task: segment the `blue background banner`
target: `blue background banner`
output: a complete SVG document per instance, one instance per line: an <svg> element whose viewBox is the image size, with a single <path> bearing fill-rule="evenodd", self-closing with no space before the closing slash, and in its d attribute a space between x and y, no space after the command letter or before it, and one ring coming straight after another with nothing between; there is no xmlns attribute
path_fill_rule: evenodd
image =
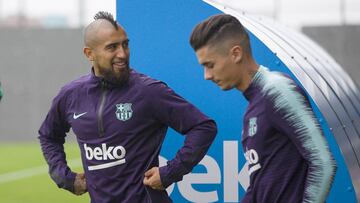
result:
<svg viewBox="0 0 360 203"><path fill-rule="evenodd" d="M179 94L192 103L217 122L219 131L216 139L204 160L194 168L192 174L185 176L183 181L172 185L168 189L174 202L238 202L244 194L243 184L245 184L242 171L245 161L241 146L242 118L248 103L239 91L234 90L223 92L215 84L204 80L202 67L198 64L195 54L189 44L189 37L194 26L211 15L223 13L200 0L189 0L185 1L177 0L166 1L162 0L153 0L149 1L135 0L128 1L122 0L117 0L117 20L125 29L130 40L131 58L130 62L131 67L154 78L164 81ZM338 169L332 189L327 202L356 202L354 191L349 174L338 146L319 110L315 104L311 101L316 114L320 121L338 165ZM253 54L257 61L273 70L284 72L296 79L285 65L268 49L266 45L250 33ZM162 148L160 161L164 162L173 158L176 152L183 145L183 137L170 129Z"/></svg>

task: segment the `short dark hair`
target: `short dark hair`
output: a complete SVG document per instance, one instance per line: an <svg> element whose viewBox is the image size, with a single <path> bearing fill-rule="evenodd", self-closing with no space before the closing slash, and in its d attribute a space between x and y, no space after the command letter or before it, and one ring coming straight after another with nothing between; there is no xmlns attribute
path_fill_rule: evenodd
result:
<svg viewBox="0 0 360 203"><path fill-rule="evenodd" d="M190 43L193 49L196 51L206 45L213 44L220 42L222 42L227 39L234 39L238 40L242 47L251 55L251 51L248 33L246 31L244 27L237 18L227 14L219 14L210 17L202 22L196 25L191 34L190 39Z"/></svg>
<svg viewBox="0 0 360 203"><path fill-rule="evenodd" d="M94 18L95 22L97 20L103 19L106 20L112 24L115 28L117 31L118 27L118 24L111 13L104 11L100 11L96 14L95 14Z"/></svg>

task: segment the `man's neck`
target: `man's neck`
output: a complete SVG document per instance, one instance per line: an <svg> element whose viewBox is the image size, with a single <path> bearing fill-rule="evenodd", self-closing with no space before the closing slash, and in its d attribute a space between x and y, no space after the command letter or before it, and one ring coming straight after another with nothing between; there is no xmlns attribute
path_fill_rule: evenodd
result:
<svg viewBox="0 0 360 203"><path fill-rule="evenodd" d="M97 67L93 66L92 69L93 67L94 75L97 77L101 78L105 77L102 75Z"/></svg>
<svg viewBox="0 0 360 203"><path fill-rule="evenodd" d="M244 92L247 90L250 85L252 81L253 78L257 72L259 68L259 65L253 60L249 60L247 64L243 64L247 71L245 75L244 76L242 83L237 87L236 87L239 91Z"/></svg>

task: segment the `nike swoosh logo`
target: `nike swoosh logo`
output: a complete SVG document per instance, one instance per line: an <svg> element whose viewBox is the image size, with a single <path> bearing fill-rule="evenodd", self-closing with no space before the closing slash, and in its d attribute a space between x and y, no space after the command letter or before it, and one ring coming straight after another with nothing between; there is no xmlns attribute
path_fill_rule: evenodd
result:
<svg viewBox="0 0 360 203"><path fill-rule="evenodd" d="M73 119L77 119L82 116L86 114L88 112L86 112L76 115L76 113L73 114Z"/></svg>

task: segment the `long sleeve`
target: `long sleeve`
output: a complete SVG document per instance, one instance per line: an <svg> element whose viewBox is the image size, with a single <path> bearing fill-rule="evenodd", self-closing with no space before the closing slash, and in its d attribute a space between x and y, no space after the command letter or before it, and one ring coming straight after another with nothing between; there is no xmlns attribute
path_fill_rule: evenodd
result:
<svg viewBox="0 0 360 203"><path fill-rule="evenodd" d="M166 187L174 182L182 180L183 176L191 171L195 165L199 163L206 154L216 135L217 131L216 123L201 112L195 107L184 99L175 93L163 83L156 83L156 93L154 90L152 98L152 105L154 109L154 115L161 122L169 126L178 132L185 135L184 145L177 151L175 158L167 162L167 165L160 168L160 174L162 183Z"/></svg>
<svg viewBox="0 0 360 203"><path fill-rule="evenodd" d="M67 164L66 160L66 156L64 150L65 137L70 128L65 118L65 100L61 91L58 96L54 98L51 108L46 117L39 130L39 138L43 154L49 166L49 173L51 177L55 182L59 188L63 188L70 191L73 191L73 185L75 178L76 174L71 171Z"/></svg>
<svg viewBox="0 0 360 203"><path fill-rule="evenodd" d="M336 164L333 158L323 133L307 99L301 89L291 80L287 78L281 79L282 85L270 86L268 87L273 87L266 90L265 91L269 100L267 111L268 119L274 127L288 137L295 146L303 158L307 161L308 167L303 198L303 202L325 202L327 196L329 192L336 170Z"/></svg>

